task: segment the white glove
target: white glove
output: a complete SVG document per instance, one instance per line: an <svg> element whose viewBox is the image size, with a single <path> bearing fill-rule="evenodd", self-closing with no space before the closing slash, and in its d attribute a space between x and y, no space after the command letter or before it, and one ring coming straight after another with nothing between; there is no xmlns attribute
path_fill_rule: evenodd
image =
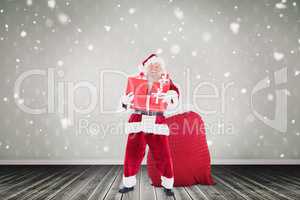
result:
<svg viewBox="0 0 300 200"><path fill-rule="evenodd" d="M126 110L130 104L131 106L131 104L133 100L134 96L133 92L128 93L127 95L123 95L121 98L121 102L124 106L125 104Z"/></svg>
<svg viewBox="0 0 300 200"><path fill-rule="evenodd" d="M179 102L179 98L177 92L173 90L169 90L164 96L163 98L163 102L166 102L167 104L167 110L172 110L176 108Z"/></svg>

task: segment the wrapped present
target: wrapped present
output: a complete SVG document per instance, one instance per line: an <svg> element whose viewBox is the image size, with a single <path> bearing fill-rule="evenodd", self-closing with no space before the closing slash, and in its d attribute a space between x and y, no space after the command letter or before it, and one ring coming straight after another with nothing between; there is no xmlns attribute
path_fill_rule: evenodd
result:
<svg viewBox="0 0 300 200"><path fill-rule="evenodd" d="M126 94L133 92L134 96L133 101L130 108L134 109L148 111L162 112L166 110L167 104L163 100L163 98L167 91L169 90L170 86L170 82L168 74L162 74L160 79L158 80L160 81L153 82L151 88L148 89L148 82L146 78L145 80L145 77L138 76L134 77L129 77L127 83Z"/></svg>

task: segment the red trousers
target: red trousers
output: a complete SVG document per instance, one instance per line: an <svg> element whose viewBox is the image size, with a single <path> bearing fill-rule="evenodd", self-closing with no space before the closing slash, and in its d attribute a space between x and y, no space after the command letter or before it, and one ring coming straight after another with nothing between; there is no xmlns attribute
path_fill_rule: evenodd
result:
<svg viewBox="0 0 300 200"><path fill-rule="evenodd" d="M124 164L123 185L127 187L131 187L136 185L136 177L135 177L139 170L140 166L145 154L146 145L148 144L150 153L152 153L155 164L160 174L161 180L161 185L167 188L172 188L174 183L173 172L173 166L169 147L168 136L166 135L159 135L150 133L139 132L135 133L129 133L127 141L126 150Z"/></svg>

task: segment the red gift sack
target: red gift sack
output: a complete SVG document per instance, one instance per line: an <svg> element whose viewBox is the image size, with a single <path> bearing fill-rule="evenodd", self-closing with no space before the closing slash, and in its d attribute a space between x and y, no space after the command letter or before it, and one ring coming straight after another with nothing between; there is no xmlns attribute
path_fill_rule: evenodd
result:
<svg viewBox="0 0 300 200"><path fill-rule="evenodd" d="M190 111L179 114L170 117L166 119L170 130L169 141L170 149L173 162L174 172L174 186L188 186L196 184L209 185L214 185L215 183L211 175L210 156L206 138L204 123L201 117L195 112ZM147 158L147 166L148 174L152 181L152 185L160 187L161 185L160 175L155 165L155 162L152 157L151 151L149 151Z"/></svg>

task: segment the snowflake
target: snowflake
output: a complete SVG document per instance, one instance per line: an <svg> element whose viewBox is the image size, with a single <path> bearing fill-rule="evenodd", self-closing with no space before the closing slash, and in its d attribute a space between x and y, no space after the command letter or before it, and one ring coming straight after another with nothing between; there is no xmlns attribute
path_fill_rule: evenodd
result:
<svg viewBox="0 0 300 200"><path fill-rule="evenodd" d="M60 121L63 129L64 129L68 128L71 124L71 120L67 118L62 118Z"/></svg>
<svg viewBox="0 0 300 200"><path fill-rule="evenodd" d="M133 14L137 11L136 10L135 8L131 8L128 10L129 14L133 15L131 14Z"/></svg>
<svg viewBox="0 0 300 200"><path fill-rule="evenodd" d="M20 104L20 105L24 103L24 99L18 99L18 104Z"/></svg>
<svg viewBox="0 0 300 200"><path fill-rule="evenodd" d="M111 29L111 26L105 25L104 28L108 33Z"/></svg>
<svg viewBox="0 0 300 200"><path fill-rule="evenodd" d="M261 135L260 134L259 139L263 139L264 137L265 136Z"/></svg>
<svg viewBox="0 0 300 200"><path fill-rule="evenodd" d="M174 55L179 53L180 52L180 48L179 45L175 44L173 45L172 45L170 50L173 55L174 53Z"/></svg>
<svg viewBox="0 0 300 200"><path fill-rule="evenodd" d="M193 57L197 56L197 51L193 50L195 51L192 51L192 56L195 56Z"/></svg>
<svg viewBox="0 0 300 200"><path fill-rule="evenodd" d="M224 78L225 76L226 78L230 76L232 74L229 72L225 72L224 74Z"/></svg>
<svg viewBox="0 0 300 200"><path fill-rule="evenodd" d="M281 3L276 3L275 6L277 9L285 9L287 6L285 4Z"/></svg>
<svg viewBox="0 0 300 200"><path fill-rule="evenodd" d="M156 50L156 54L160 54L164 51L160 48L159 48Z"/></svg>
<svg viewBox="0 0 300 200"><path fill-rule="evenodd" d="M268 101L273 101L274 97L273 94L268 94L267 97Z"/></svg>
<svg viewBox="0 0 300 200"><path fill-rule="evenodd" d="M245 94L246 92L247 94L247 89L246 88L242 88L241 91L241 93Z"/></svg>
<svg viewBox="0 0 300 200"><path fill-rule="evenodd" d="M284 58L284 54L279 52L275 52L274 51L273 56L276 61L279 61L283 59Z"/></svg>
<svg viewBox="0 0 300 200"><path fill-rule="evenodd" d="M63 66L64 62L61 60L60 59L57 63L58 66Z"/></svg>
<svg viewBox="0 0 300 200"><path fill-rule="evenodd" d="M174 15L175 15L177 19L182 20L184 17L183 11L179 8L175 8L174 11Z"/></svg>
<svg viewBox="0 0 300 200"><path fill-rule="evenodd" d="M58 21L62 24L65 25L70 22L70 20L69 16L64 13L60 13L59 15L58 13L57 19L58 17Z"/></svg>
<svg viewBox="0 0 300 200"><path fill-rule="evenodd" d="M108 152L109 151L109 147L108 146L104 146L103 149L104 152Z"/></svg>
<svg viewBox="0 0 300 200"><path fill-rule="evenodd" d="M236 35L237 34L239 33L240 28L240 24L236 22L234 22L230 23L230 27L229 25L231 32L232 30L232 33Z"/></svg>
<svg viewBox="0 0 300 200"><path fill-rule="evenodd" d="M55 8L56 4L56 1L54 0L48 0L48 7L52 9Z"/></svg>
<svg viewBox="0 0 300 200"><path fill-rule="evenodd" d="M33 2L31 1L33 0L27 0L26 3L28 6L31 6Z"/></svg>
<svg viewBox="0 0 300 200"><path fill-rule="evenodd" d="M93 51L94 47L92 44L89 44L88 46L88 50L91 51Z"/></svg>
<svg viewBox="0 0 300 200"><path fill-rule="evenodd" d="M21 30L20 36L24 38L25 37L27 36L27 32L23 30L22 32Z"/></svg>
<svg viewBox="0 0 300 200"><path fill-rule="evenodd" d="M212 37L210 33L206 32L205 31L202 35L202 39L205 43L206 42L210 41Z"/></svg>

